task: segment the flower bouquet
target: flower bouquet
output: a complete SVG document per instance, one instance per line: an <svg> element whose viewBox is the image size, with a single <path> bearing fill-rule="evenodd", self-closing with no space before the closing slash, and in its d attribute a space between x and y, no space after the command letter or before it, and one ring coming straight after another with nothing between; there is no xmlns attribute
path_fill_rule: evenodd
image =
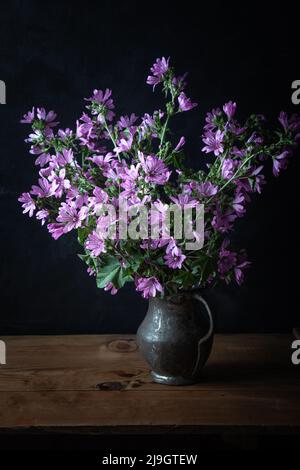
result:
<svg viewBox="0 0 300 470"><path fill-rule="evenodd" d="M153 63L147 82L154 89L161 87L165 100L165 107L138 118L134 113L116 118L111 90L94 90L92 95L86 99L86 110L76 122L76 130L59 128L54 111L46 112L44 108L34 108L25 115L21 122L31 125L32 129L27 140L39 171L38 183L20 196L19 200L30 217L34 215L44 225L55 240L75 230L83 252L79 256L86 263L88 273L96 278L97 286L114 294L128 282L134 282L137 290L145 298L169 298L179 293L214 284L219 281L243 283L245 270L250 266L245 251L232 248L229 237L236 220L243 216L253 193L261 193L265 181L264 170L271 163L275 177L285 168L300 137L300 121L297 115L288 116L285 112L280 112L277 129L271 130L264 115L251 115L243 124L236 118L236 103L231 101L207 114L202 136L204 145L198 150L203 152L206 170L195 171L185 166L184 159L185 136L175 138L171 131L172 116L193 110L198 105L186 95L186 75L178 76L165 57Z"/></svg>

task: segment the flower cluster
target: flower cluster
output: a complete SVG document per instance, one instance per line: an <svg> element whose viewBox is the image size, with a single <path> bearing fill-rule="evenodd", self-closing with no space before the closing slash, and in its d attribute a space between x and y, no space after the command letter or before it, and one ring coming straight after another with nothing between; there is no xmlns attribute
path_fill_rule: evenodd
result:
<svg viewBox="0 0 300 470"><path fill-rule="evenodd" d="M252 114L243 124L236 118L237 104L230 101L219 109L214 109L207 114L202 136L204 153L212 156L207 165L207 171L192 171L184 166L184 151L185 139L183 135L173 143L170 130L170 120L174 115L191 110L197 106L186 94L186 76L176 76L168 58L156 59L146 82L154 88L161 85L166 101L165 108L140 117L133 114L116 119L111 90L94 90L92 96L86 99L86 110L76 122L76 130L59 128L54 111L46 112L44 108L32 108L20 122L32 125L32 131L27 139L39 173L37 184L19 197L25 213L37 217L55 239L75 230L84 252L78 256L87 264L89 274L96 277L97 285L114 294L127 282L134 282L137 290L146 298L171 294L181 289L200 287L222 280L228 283L234 280L241 285L248 264L245 250L237 251L231 247L230 234L236 220L244 215L253 194L260 193L265 183L264 171L270 161L275 177L285 168L300 137L300 120L296 114L290 117L281 111L277 128L274 132L267 128L265 116ZM159 232L166 216L166 209L169 203L195 208L204 204L205 212L204 230L205 236L202 250L187 250L184 237L180 241L170 233L166 238L154 237L146 231L139 239L121 237L121 226L131 223L144 206L156 208L155 216ZM129 220L124 221L120 215L120 199L124 197L131 211ZM117 210L113 216L103 210L108 203ZM106 236L113 231L114 236Z"/></svg>

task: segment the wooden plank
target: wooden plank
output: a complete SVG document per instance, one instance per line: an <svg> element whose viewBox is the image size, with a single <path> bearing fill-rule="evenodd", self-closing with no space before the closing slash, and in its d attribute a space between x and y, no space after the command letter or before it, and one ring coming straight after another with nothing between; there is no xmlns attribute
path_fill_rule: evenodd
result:
<svg viewBox="0 0 300 470"><path fill-rule="evenodd" d="M3 368L7 369L24 368L37 369L67 367L89 367L98 367L102 364L108 364L117 363L126 353L126 361L133 365L145 364L140 356L135 340L135 335L67 335L65 336L16 336L0 337L6 342L7 352L7 363ZM243 360L253 364L261 359L265 362L272 363L275 357L276 362L286 362L286 358L290 356L292 335L216 335L212 355L225 362L236 362L240 356Z"/></svg>
<svg viewBox="0 0 300 470"><path fill-rule="evenodd" d="M110 389L153 390L169 390L169 386L159 386L151 381L149 374L149 368L139 353L133 336L113 336L22 337L6 337L8 354L7 365L0 368L0 391L85 390ZM297 368L291 364L290 353L291 338L287 336L263 336L251 335L223 336L217 335L212 354L203 372L203 378L201 383L187 387L192 390L207 390L273 388L288 389L296 386L300 387L300 375ZM172 387L172 390L182 390L182 387Z"/></svg>
<svg viewBox="0 0 300 470"><path fill-rule="evenodd" d="M154 391L106 391L84 392L0 392L0 427L4 428L53 427L86 427L125 426L196 426L254 426L259 427L300 425L300 408L298 392L256 392L255 395L246 391L209 391L183 390L179 393L171 390L166 393L158 393Z"/></svg>
<svg viewBox="0 0 300 470"><path fill-rule="evenodd" d="M134 335L76 335L71 336L35 336L3 338L7 345L7 364L0 367L0 429L89 429L108 429L121 427L145 429L161 429L167 425L173 428L184 427L207 428L244 426L254 428L297 429L300 425L300 368L291 364L291 335L217 335L212 354L204 371L203 379L199 384L183 387L169 387L153 383L149 375L149 369L139 353Z"/></svg>
<svg viewBox="0 0 300 470"><path fill-rule="evenodd" d="M113 390L138 390L167 391L170 387L153 383L148 368L136 370L123 366L122 370L101 370L97 368L75 369L77 368L33 370L15 371L9 370L0 374L0 391L21 391L25 392L34 391L74 391ZM271 390L275 388L282 390L292 390L298 388L300 394L300 380L298 372L291 374L287 371L281 371L275 368L266 371L253 368L249 369L222 369L220 365L208 364L204 370L202 380L198 384L186 386L187 390L254 390ZM182 387L177 386L172 386L172 390L182 391Z"/></svg>
<svg viewBox="0 0 300 470"><path fill-rule="evenodd" d="M73 367L75 363L77 368L83 367L94 366L98 367L102 362L108 364L120 361L125 353L127 358L139 364L141 359L139 354L130 354L137 351L137 347L134 335L67 335L65 336L15 336L1 337L6 343L7 364L3 367L6 369L19 369L30 368L38 369L64 367Z"/></svg>

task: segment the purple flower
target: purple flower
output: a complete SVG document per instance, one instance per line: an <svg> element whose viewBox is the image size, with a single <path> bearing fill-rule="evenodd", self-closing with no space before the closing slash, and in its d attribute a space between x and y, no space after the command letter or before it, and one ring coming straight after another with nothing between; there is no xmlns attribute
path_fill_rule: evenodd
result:
<svg viewBox="0 0 300 470"><path fill-rule="evenodd" d="M196 186L196 189L200 196L209 197L213 196L214 195L218 192L218 187L210 182L208 181L206 182L204 182Z"/></svg>
<svg viewBox="0 0 300 470"><path fill-rule="evenodd" d="M162 59L157 58L156 61L150 69L153 75L154 76L148 75L146 83L150 85L153 85L153 89L154 89L156 85L162 81L164 74L168 71L169 67L169 58L165 60L165 57L160 58Z"/></svg>
<svg viewBox="0 0 300 470"><path fill-rule="evenodd" d="M295 113L289 118L286 112L282 111L281 111L278 119L281 124L286 132L289 131L296 131L300 129L300 116Z"/></svg>
<svg viewBox="0 0 300 470"><path fill-rule="evenodd" d="M147 277L141 277L136 280L136 289L137 291L142 292L142 296L145 298L155 297L157 292L159 292L163 293L163 287L155 277L145 278Z"/></svg>
<svg viewBox="0 0 300 470"><path fill-rule="evenodd" d="M176 146L174 150L176 152L180 150L185 144L185 138L186 137L182 136Z"/></svg>
<svg viewBox="0 0 300 470"><path fill-rule="evenodd" d="M58 187L58 186L55 181L54 181L50 183L49 182L46 178L41 178L38 180L39 186L33 185L31 190L30 193L37 196L41 198L46 198L50 197L54 195Z"/></svg>
<svg viewBox="0 0 300 470"><path fill-rule="evenodd" d="M85 248L91 251L92 256L96 257L100 255L101 253L105 251L105 245L103 239L100 238L99 234L95 231L93 231L88 237L85 244Z"/></svg>
<svg viewBox="0 0 300 470"><path fill-rule="evenodd" d="M79 228L82 224L82 221L86 219L88 212L88 207L83 206L79 211L74 203L70 202L69 204L63 202L59 209L59 214L56 220L64 225L63 232L66 233L70 231L75 228Z"/></svg>
<svg viewBox="0 0 300 470"><path fill-rule="evenodd" d="M43 210L39 210L36 214L36 216L37 220L41 220L41 224L44 225L47 218L48 218L49 214L47 210L45 209L41 209Z"/></svg>
<svg viewBox="0 0 300 470"><path fill-rule="evenodd" d="M231 159L223 159L222 164L222 168L221 173L223 178L227 180L231 179L234 175L237 165L238 167L238 162Z"/></svg>
<svg viewBox="0 0 300 470"><path fill-rule="evenodd" d="M157 133L155 131L155 118L147 113L146 112L142 119L142 121L138 129L140 138L141 141L145 136L146 134L151 133L152 138L157 137Z"/></svg>
<svg viewBox="0 0 300 470"><path fill-rule="evenodd" d="M248 145L247 148L251 150L251 149L253 146L248 144L254 144L259 145L263 143L263 137L258 135L256 132L253 132L246 142Z"/></svg>
<svg viewBox="0 0 300 470"><path fill-rule="evenodd" d="M165 222L169 208L169 204L164 204L162 201L158 200L151 204L152 205L150 213L150 221L152 225L151 226L156 228L156 230L161 230L161 232L166 232L167 230L165 226ZM156 249L159 244L160 240L155 240L158 242L156 247Z"/></svg>
<svg viewBox="0 0 300 470"><path fill-rule="evenodd" d="M274 157L273 158L273 173L276 178L279 174L280 170L285 169L287 168L288 162L288 157L290 156L290 152L286 150L281 153L281 154Z"/></svg>
<svg viewBox="0 0 300 470"><path fill-rule="evenodd" d="M114 287L112 283L108 283L104 288L105 291L110 291L111 295L113 295L117 294L118 290L118 289Z"/></svg>
<svg viewBox="0 0 300 470"><path fill-rule="evenodd" d="M39 171L39 175L42 177L47 179L53 172L57 170L57 164L52 161L50 161L49 165L47 167L43 168Z"/></svg>
<svg viewBox="0 0 300 470"><path fill-rule="evenodd" d="M76 209L80 209L84 206L87 206L89 201L88 194L86 193L84 194L77 194L74 198L70 204L76 208Z"/></svg>
<svg viewBox="0 0 300 470"><path fill-rule="evenodd" d="M234 146L233 147L231 150L231 153L232 155L237 157L242 158L246 155L246 149L239 149L238 147Z"/></svg>
<svg viewBox="0 0 300 470"><path fill-rule="evenodd" d="M34 119L35 109L33 106L32 111L28 111L28 113L26 114L24 114L23 119L20 120L20 123L27 124L31 124Z"/></svg>
<svg viewBox="0 0 300 470"><path fill-rule="evenodd" d="M105 191L98 187L96 187L93 191L93 193L95 201L96 204L105 203L109 202L108 201L108 195Z"/></svg>
<svg viewBox="0 0 300 470"><path fill-rule="evenodd" d="M237 194L241 194L244 196L245 202L250 202L251 200L249 193L253 192L253 190L249 182L248 178L241 178L233 180L233 182L236 186L237 187L236 192Z"/></svg>
<svg viewBox="0 0 300 470"><path fill-rule="evenodd" d="M245 197L239 192L237 192L233 200L232 205L233 208L238 217L240 217L244 215L246 210L245 209L244 205L245 203Z"/></svg>
<svg viewBox="0 0 300 470"><path fill-rule="evenodd" d="M42 153L43 150L41 148L38 144L39 140L43 139L43 134L41 130L39 129L35 129L34 132L30 133L28 138L24 140L26 141L24 142L30 143L34 143L34 144L31 148L31 149L30 153L34 154L38 154Z"/></svg>
<svg viewBox="0 0 300 470"><path fill-rule="evenodd" d="M102 90L100 90L94 89L92 97L86 98L86 101L88 101L96 103L99 105L101 105L108 121L112 121L112 120L115 115L115 113L110 110L114 109L114 105L113 100L111 97L112 91L108 89L106 89L104 93ZM102 112L99 113L99 109L93 109L93 107L91 111L94 115L98 114L98 118L101 123L102 123Z"/></svg>
<svg viewBox="0 0 300 470"><path fill-rule="evenodd" d="M44 166L51 161L51 157L50 154L46 153L41 153L35 161L35 165L43 167Z"/></svg>
<svg viewBox="0 0 300 470"><path fill-rule="evenodd" d="M279 122L280 122L284 129L285 130L287 131L289 127L288 117L286 112L282 111L281 111L278 118Z"/></svg>
<svg viewBox="0 0 300 470"><path fill-rule="evenodd" d="M156 76L161 77L166 73L169 67L169 59L171 58L165 59L165 57L160 58L162 59L157 58L156 61L153 65L150 70L151 70L152 74Z"/></svg>
<svg viewBox="0 0 300 470"><path fill-rule="evenodd" d="M228 251L229 240L225 239L222 244L221 249L220 247L218 266L218 271L222 279L224 279L225 275L236 265L237 259L237 255L236 253L229 250Z"/></svg>
<svg viewBox="0 0 300 470"><path fill-rule="evenodd" d="M63 167L64 166L68 164L70 164L74 161L74 157L72 149L63 149L63 151L58 153L57 154L54 159L54 161L56 161L58 165Z"/></svg>
<svg viewBox="0 0 300 470"><path fill-rule="evenodd" d="M51 223L47 225L47 227L49 232L55 240L56 240L65 233L64 229L64 225L59 223Z"/></svg>
<svg viewBox="0 0 300 470"><path fill-rule="evenodd" d="M146 83L150 85L153 85L153 91L155 88L155 86L161 82L161 79L159 77L151 76L149 75L147 78Z"/></svg>
<svg viewBox="0 0 300 470"><path fill-rule="evenodd" d="M24 214L28 212L29 213L29 217L32 217L34 212L36 208L35 202L32 198L29 192L25 193L21 193L23 194L18 198L18 201L22 203L23 212Z"/></svg>
<svg viewBox="0 0 300 470"><path fill-rule="evenodd" d="M52 110L47 113L44 108L37 108L37 118L43 121L45 121L46 127L55 127L58 123L59 122L54 122L57 116L57 114Z"/></svg>
<svg viewBox="0 0 300 470"><path fill-rule="evenodd" d="M230 243L228 239L225 239L222 244L219 254L218 269L221 279L225 279L227 283L226 274L233 270L235 277L236 281L239 285L243 282L244 278L244 270L249 267L251 263L246 259L246 252L243 250L238 254L228 249L229 243Z"/></svg>
<svg viewBox="0 0 300 470"><path fill-rule="evenodd" d="M155 156L150 155L145 158L142 152L138 152L139 159L141 163L142 168L145 173L145 181L149 183L164 184L168 181L171 174L171 170L170 172L162 160Z"/></svg>
<svg viewBox="0 0 300 470"><path fill-rule="evenodd" d="M252 262L247 261L247 256L245 251L241 249L241 251L238 255L237 263L234 269L235 278L238 285L242 284L244 280L244 270L250 267L251 263Z"/></svg>
<svg viewBox="0 0 300 470"><path fill-rule="evenodd" d="M58 175L54 172L52 172L49 176L49 181L55 183L57 187L54 194L56 198L61 198L64 192L66 192L71 188L71 184L69 180L67 179L66 178L66 172L65 168L63 168L59 171Z"/></svg>
<svg viewBox="0 0 300 470"><path fill-rule="evenodd" d="M65 130L61 129L59 129L57 133L58 137L63 141L65 141L67 138L72 137L73 133L73 131L71 129L67 128Z"/></svg>
<svg viewBox="0 0 300 470"><path fill-rule="evenodd" d="M111 166L111 162L115 156L113 153L110 152L105 155L106 156L100 155L96 155L89 158L88 159L92 161L93 161L93 163L100 167L103 172L108 172Z"/></svg>
<svg viewBox="0 0 300 470"><path fill-rule="evenodd" d="M85 113L84 112L79 121L76 122L77 127L76 128L76 136L84 143L88 141L86 140L96 137L96 133L94 131L94 124L91 118Z"/></svg>
<svg viewBox="0 0 300 470"><path fill-rule="evenodd" d="M203 142L207 145L202 149L202 151L207 153L214 152L214 155L217 156L223 152L224 148L222 144L224 136L224 134L221 130L217 130L215 133L209 130L205 134L203 138Z"/></svg>
<svg viewBox="0 0 300 470"><path fill-rule="evenodd" d="M227 115L229 121L233 117L236 111L236 103L234 102L230 101L224 105L223 108L224 113Z"/></svg>
<svg viewBox="0 0 300 470"><path fill-rule="evenodd" d="M179 194L177 197L171 196L170 197L171 200L176 204L182 208L191 208L195 207L200 203L195 199L194 199L188 194Z"/></svg>
<svg viewBox="0 0 300 470"><path fill-rule="evenodd" d="M137 121L138 117L133 113L129 116L131 117L125 116L121 116L117 124L119 129L124 129L129 128Z"/></svg>
<svg viewBox="0 0 300 470"><path fill-rule="evenodd" d="M93 267L88 267L87 270L88 275L91 276L96 276L96 273Z"/></svg>
<svg viewBox="0 0 300 470"><path fill-rule="evenodd" d="M135 187L135 183L136 183L139 177L139 171L141 164L139 163L136 165L132 165L129 167L125 166L123 170L120 174L120 178L121 177L123 181L121 185L122 187L127 188L128 184L131 186Z"/></svg>
<svg viewBox="0 0 300 470"><path fill-rule="evenodd" d="M88 206L90 210L90 213L94 215L99 213L99 211L103 208L103 204L107 203L109 198L107 193L105 191L98 187L96 187L93 191L93 196L88 198Z"/></svg>
<svg viewBox="0 0 300 470"><path fill-rule="evenodd" d="M113 100L109 97L111 97L112 91L108 89L106 89L104 93L102 90L93 89L93 94L91 97L87 98L86 97L86 101L96 102L99 104L103 104L110 109L114 109Z"/></svg>
<svg viewBox="0 0 300 470"><path fill-rule="evenodd" d="M233 223L237 217L237 216L230 208L226 209L223 213L222 211L219 204L214 212L214 216L211 223L213 228L218 231L222 233L225 233L229 231L232 227Z"/></svg>
<svg viewBox="0 0 300 470"><path fill-rule="evenodd" d="M133 141L133 137L134 136L130 135L127 140L125 138L121 138L117 143L117 145L114 149L114 151L118 154L122 152L127 152L131 149Z"/></svg>
<svg viewBox="0 0 300 470"><path fill-rule="evenodd" d="M186 80L185 80L188 74L189 73L184 73L182 76L178 76L173 78L172 82L178 90L183 90L186 86L187 85Z"/></svg>
<svg viewBox="0 0 300 470"><path fill-rule="evenodd" d="M258 192L260 194L262 190L262 186L266 183L265 178L265 176L261 174L259 174L263 168L263 165L260 166L256 168L252 171L250 176L254 177L254 191Z"/></svg>
<svg viewBox="0 0 300 470"><path fill-rule="evenodd" d="M296 132L300 130L300 116L296 113L295 113L290 117L289 122L289 127L291 131Z"/></svg>
<svg viewBox="0 0 300 470"><path fill-rule="evenodd" d="M186 257L181 251L178 247L175 253L175 251L171 251L164 256L165 261L167 266L172 269L181 269L183 263L186 258Z"/></svg>
<svg viewBox="0 0 300 470"><path fill-rule="evenodd" d="M247 127L240 127L240 125L236 122L233 120L227 123L228 124L227 129L230 130L231 133L237 136L239 136L244 133L247 129Z"/></svg>
<svg viewBox="0 0 300 470"><path fill-rule="evenodd" d="M217 109L212 109L212 111L207 113L205 120L206 121L206 125L204 126L204 130L215 130L216 128L217 127L215 122L216 118L220 116L221 115L221 111L218 107Z"/></svg>
<svg viewBox="0 0 300 470"><path fill-rule="evenodd" d="M188 111L192 109L198 105L197 103L192 103L190 98L187 97L184 92L181 92L178 98L179 108L180 111Z"/></svg>

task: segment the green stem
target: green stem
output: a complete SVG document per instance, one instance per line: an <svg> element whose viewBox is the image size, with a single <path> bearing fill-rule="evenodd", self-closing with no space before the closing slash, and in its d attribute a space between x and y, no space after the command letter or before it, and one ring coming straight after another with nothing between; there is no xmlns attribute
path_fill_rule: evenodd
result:
<svg viewBox="0 0 300 470"><path fill-rule="evenodd" d="M114 146L114 149L117 145L116 140L114 138L105 119L104 117L104 126ZM121 161L120 158L119 153L117 156L119 161Z"/></svg>
<svg viewBox="0 0 300 470"><path fill-rule="evenodd" d="M160 145L161 149L165 138L166 131L170 116L169 114L168 114L164 125L161 137Z"/></svg>
<svg viewBox="0 0 300 470"><path fill-rule="evenodd" d="M254 154L247 158L246 158L242 164L234 174L220 189L216 194L212 196L208 199L207 204L224 190L237 176L242 169L248 162L249 161L257 155L255 154Z"/></svg>

